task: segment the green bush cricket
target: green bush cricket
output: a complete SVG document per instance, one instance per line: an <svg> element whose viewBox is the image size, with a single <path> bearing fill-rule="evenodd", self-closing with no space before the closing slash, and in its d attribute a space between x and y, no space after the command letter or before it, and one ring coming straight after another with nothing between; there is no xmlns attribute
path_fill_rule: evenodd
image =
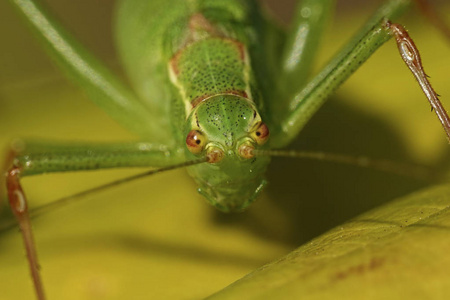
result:
<svg viewBox="0 0 450 300"><path fill-rule="evenodd" d="M76 70L66 71L91 93L98 97L99 105L126 126L139 133L146 142L148 136L152 138L152 144L145 142L111 146L66 147L62 145L43 150L42 145L31 145L22 153L13 154L17 159L9 174L9 192L13 195L19 195L19 208L23 205L17 175L25 176L45 172L57 172L81 169L140 166L164 167L183 166L185 161L195 161L207 153L208 163L203 162L190 168L204 196L219 209L225 211L244 209L252 202L265 184L263 174L269 155L256 151L259 146L274 149L286 146L323 102L328 94L338 86L337 82L343 81L349 75L328 74L331 69L344 72L355 69L383 42L392 35L392 28L402 30L377 16L369 27L369 33L361 43L365 45L373 43L364 54L357 45L353 50L352 58L342 63L347 68L328 68L303 90L305 83L298 79L309 69L308 60L296 60L288 50L297 45L294 40L284 55L285 64L292 74L269 74L259 62L267 60L266 64L280 64L279 57L271 52L277 50L268 48L266 53L260 49L270 35L264 36L259 31L277 33L275 28L254 29L258 26L267 26L257 13L257 7L231 1L224 4L218 1L208 7L208 1L196 7L195 2L183 2L179 5L194 5L178 10L169 10L173 3L152 3L147 7L138 9L139 4L129 1L120 11L124 16L118 32L127 40L130 36L128 29L135 33L134 24L128 16L155 10L151 5L168 5L160 9L172 12L157 21L167 21L154 25L154 33L172 26L175 21L190 26L179 26L187 29L174 31L166 35L158 35L168 57L162 58L150 47L142 49L127 41L122 43L124 58L138 94L144 102L135 99L113 76L94 61L85 64L83 54L80 61L77 56L82 50L69 51L65 45L53 54L64 60L63 67ZM269 102L263 104L262 100L274 98L271 85L264 84L265 80L273 83L275 75L286 76L282 82L296 82L275 107ZM332 5L326 0L311 12L319 12L317 24L310 20L309 14L306 21L316 31L321 33L323 21ZM179 116L172 121L175 130L161 130L167 127L167 107L172 101L166 94L177 95L185 102L179 102L171 115ZM30 259L35 256L31 249L29 255L40 300L44 298L37 270L37 259ZM394 16L409 5L408 1L391 1L386 6ZM148 108L146 101L152 101L148 95L160 94L158 108ZM162 72L160 77L145 78L149 70L143 66L152 66L154 73ZM209 73L204 74L197 80L188 81L204 70L212 73L210 81L204 82ZM317 37L312 40L305 55L313 56ZM22 9L29 9L29 19L39 14L23 2ZM152 122L148 128L141 126L145 120L158 118L159 122ZM220 176L208 169L224 168ZM300 9L304 13L311 4L306 1ZM242 29L247 22L254 23L247 32ZM189 127L182 124L187 116ZM111 160L111 151L118 155ZM245 173L250 173L250 177L240 177ZM135 39L141 41L141 37L136 33ZM101 98L116 100L111 103ZM300 15L298 22L305 22ZM448 122L444 120L443 125L448 127ZM445 114L441 114L441 119L446 119ZM404 53L412 52L409 47ZM233 111L229 116L225 111ZM219 19L222 25L216 25ZM148 60L144 64L140 59ZM437 111L443 113L437 105ZM382 17L392 17L388 14ZM216 63L223 62L224 66Z"/></svg>

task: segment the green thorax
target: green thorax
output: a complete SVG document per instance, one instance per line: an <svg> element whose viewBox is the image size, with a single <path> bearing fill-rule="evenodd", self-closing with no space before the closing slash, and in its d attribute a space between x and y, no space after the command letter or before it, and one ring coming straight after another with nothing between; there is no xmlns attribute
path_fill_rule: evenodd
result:
<svg viewBox="0 0 450 300"><path fill-rule="evenodd" d="M236 40L218 37L210 37L188 45L175 55L171 62L171 75L181 95L184 102L189 103L194 107L200 102L212 96L219 94L230 94L239 95L251 99L251 94L249 80L249 68L247 56L244 45Z"/></svg>
<svg viewBox="0 0 450 300"><path fill-rule="evenodd" d="M250 61L247 49L244 43L236 38L242 35L240 31L234 32L231 27L224 27L207 18L208 12L191 14L187 22L189 26L185 30L172 32L169 36L170 40L166 42L167 50L173 52L168 68L169 77L185 108L185 117L187 117L195 106L211 97L218 95L237 95L245 98L252 102L254 101L251 92L255 85L251 71Z"/></svg>
<svg viewBox="0 0 450 300"><path fill-rule="evenodd" d="M260 70L265 68L265 43L261 40L264 26L256 0L154 0L150 1L132 0L121 0L117 12L117 32L116 39L120 55L131 84L142 102L148 107L148 111L152 114L151 123L155 133L149 138L153 141L175 146L180 144L183 140L178 130L187 116L187 110L192 109L187 103L192 99L198 99L206 94L228 92L243 95L243 91L257 104L258 110L262 113L259 89L267 86L268 75ZM211 74L220 79L229 76L233 79L226 82L226 86L214 85L204 89L199 82L189 82L189 77L195 73L188 69L192 67L198 68L201 72L208 70L210 76L204 80L211 80ZM194 54L194 48L206 54L207 49L220 49L219 53L208 51L210 58L225 59L234 66L209 64L206 68L206 55ZM257 81L264 81L262 85L255 87L253 75L257 76ZM246 72L246 68L256 69L256 73ZM185 90L183 99L181 90ZM200 82L203 77L197 76ZM156 18L148 18L149 14Z"/></svg>

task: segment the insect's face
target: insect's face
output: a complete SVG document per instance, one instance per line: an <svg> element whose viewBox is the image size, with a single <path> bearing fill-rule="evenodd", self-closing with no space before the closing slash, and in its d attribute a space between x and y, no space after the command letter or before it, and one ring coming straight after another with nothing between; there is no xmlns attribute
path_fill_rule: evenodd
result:
<svg viewBox="0 0 450 300"><path fill-rule="evenodd" d="M200 103L193 110L187 120L186 137L186 144L189 159L208 155L209 162L190 167L189 172L199 185L199 192L208 199L208 201L220 210L225 212L242 210L249 206L256 198L266 183L263 176L270 159L266 157L254 157L252 150L261 148L269 138L269 130L262 120L253 103L244 98L231 95L221 95Z"/></svg>

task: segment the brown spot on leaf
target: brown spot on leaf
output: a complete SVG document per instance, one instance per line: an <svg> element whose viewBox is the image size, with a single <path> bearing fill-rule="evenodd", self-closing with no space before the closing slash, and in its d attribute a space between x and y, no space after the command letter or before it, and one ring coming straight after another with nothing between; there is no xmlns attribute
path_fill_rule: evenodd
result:
<svg viewBox="0 0 450 300"><path fill-rule="evenodd" d="M385 259L381 258L373 257L368 263L364 263L354 266L352 266L344 270L336 272L332 277L333 280L343 280L349 277L354 276L360 276L366 273L368 273L373 271L379 268L385 263Z"/></svg>

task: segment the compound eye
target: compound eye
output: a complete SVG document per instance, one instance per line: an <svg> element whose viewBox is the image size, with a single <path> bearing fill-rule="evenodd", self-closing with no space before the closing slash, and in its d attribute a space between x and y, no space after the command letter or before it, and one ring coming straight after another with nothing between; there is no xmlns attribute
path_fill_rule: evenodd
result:
<svg viewBox="0 0 450 300"><path fill-rule="evenodd" d="M206 144L206 137L199 131L195 130L191 130L188 134L186 140L186 144L189 151L194 154L198 154L202 152Z"/></svg>
<svg viewBox="0 0 450 300"><path fill-rule="evenodd" d="M269 136L269 130L266 124L264 123L260 123L256 130L251 133L252 138L255 140L258 145L263 145L268 140Z"/></svg>

